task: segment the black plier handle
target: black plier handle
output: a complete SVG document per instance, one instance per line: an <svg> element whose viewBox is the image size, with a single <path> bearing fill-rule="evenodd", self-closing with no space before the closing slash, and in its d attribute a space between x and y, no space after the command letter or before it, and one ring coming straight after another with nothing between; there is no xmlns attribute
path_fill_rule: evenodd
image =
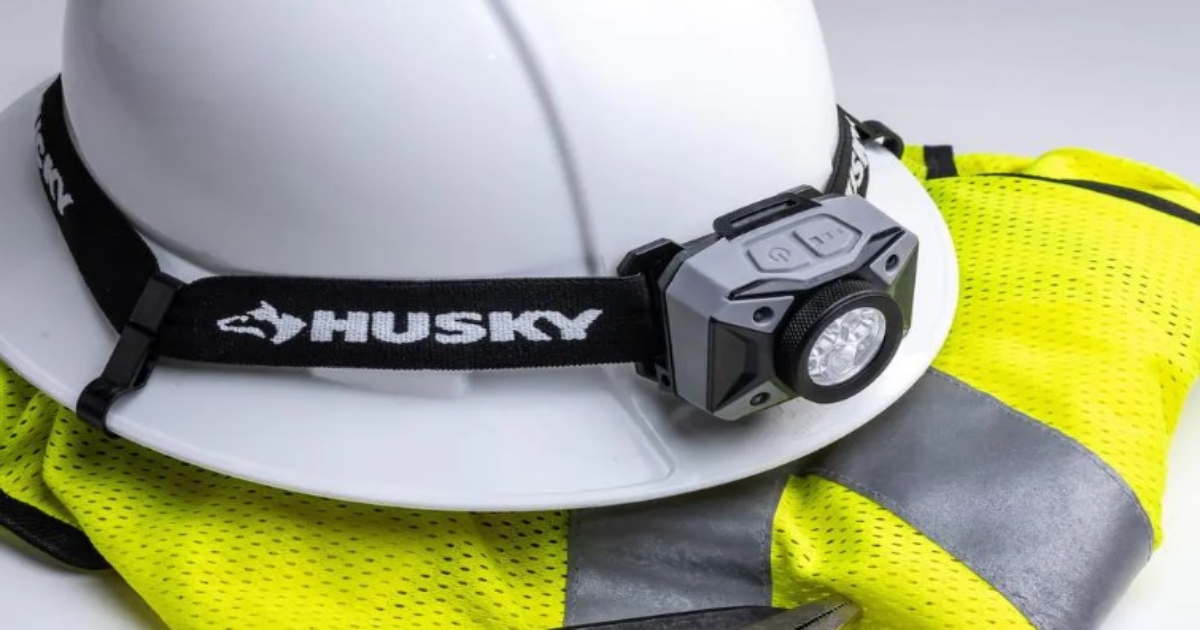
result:
<svg viewBox="0 0 1200 630"><path fill-rule="evenodd" d="M576 626L559 630L844 630L861 617L861 608L846 598L834 596L793 609L783 609L768 607L735 607L694 611Z"/></svg>
<svg viewBox="0 0 1200 630"><path fill-rule="evenodd" d="M844 630L861 617L861 608L846 598L838 597L831 597L826 599L789 610L742 627L737 630Z"/></svg>

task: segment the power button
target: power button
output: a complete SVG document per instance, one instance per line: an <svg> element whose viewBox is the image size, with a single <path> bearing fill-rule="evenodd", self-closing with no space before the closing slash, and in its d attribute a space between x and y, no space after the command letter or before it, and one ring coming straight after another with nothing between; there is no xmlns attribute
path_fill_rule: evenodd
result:
<svg viewBox="0 0 1200 630"><path fill-rule="evenodd" d="M759 270L765 272L785 272L797 270L812 263L813 259L810 253L790 234L786 233L773 236L755 243L749 247L749 256Z"/></svg>

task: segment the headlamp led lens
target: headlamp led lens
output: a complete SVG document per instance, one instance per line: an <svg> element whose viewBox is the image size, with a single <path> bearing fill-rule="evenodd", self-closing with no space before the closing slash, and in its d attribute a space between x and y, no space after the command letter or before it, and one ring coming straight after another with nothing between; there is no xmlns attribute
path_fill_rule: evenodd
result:
<svg viewBox="0 0 1200 630"><path fill-rule="evenodd" d="M859 374L873 361L883 344L887 331L887 323L884 315L879 309L872 307L859 307L846 312L830 323L820 334L807 359L808 374L815 385L822 386L833 386L842 384Z"/></svg>

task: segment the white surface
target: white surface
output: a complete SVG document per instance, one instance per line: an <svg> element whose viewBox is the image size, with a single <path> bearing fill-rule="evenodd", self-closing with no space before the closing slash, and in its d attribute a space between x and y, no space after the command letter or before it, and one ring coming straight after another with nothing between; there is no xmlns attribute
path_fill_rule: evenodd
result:
<svg viewBox="0 0 1200 630"><path fill-rule="evenodd" d="M1161 165L1200 181L1200 165L1183 149L1200 143L1200 128L1192 123L1200 102L1200 87L1191 75L1200 44L1191 34L1200 29L1199 4L1185 0L1148 0L1136 3L1113 0L1014 0L1004 3L955 0L922 0L918 3L887 3L863 0L824 0L821 5L842 101L861 114L885 118L917 142L954 142L962 148L1030 153L1065 144L1092 146ZM1200 438L1200 399L1193 395L1180 427L1172 456L1165 517L1166 541L1104 628L1110 630L1193 628L1195 569L1200 562ZM133 613L122 591L70 573L0 544L0 605L5 612L5 628L120 628L155 627ZM56 33L61 3L55 0L0 0L0 103L6 103L57 68Z"/></svg>
<svg viewBox="0 0 1200 630"><path fill-rule="evenodd" d="M375 275L388 268L434 273L424 256L444 261L459 274L488 274L513 248L522 252L503 273L584 273L578 227L563 195L537 196L535 180L552 179L552 192L562 185L557 172L515 181L472 160L448 178L439 161L392 154L369 135L392 124L430 155L459 138L416 131L473 116L436 101L406 113L404 93L418 91L426 73L401 64L359 67L361 53L383 59L393 42L435 32L486 58L497 45L474 32L432 28L437 22L495 25L463 9L480 3L408 4L400 14L326 4L298 21L372 26L330 33L334 40L353 38L355 54L345 58L284 29L281 47L224 26L236 16L250 22L271 20L279 4L155 4L81 0L68 11L69 33L80 40L66 54L68 111L88 162L99 167L98 182L112 173L117 196L141 207L141 221L176 240L192 233L221 267L241 267L252 250L218 244L238 219L226 205L276 226L295 220L298 241L258 231L259 248L273 253L248 271L283 271L322 232L333 242L337 219L370 224L379 237L354 236L337 251L317 251L301 273L322 268L350 275ZM956 301L957 276L949 234L933 201L895 158L879 148L874 154L869 198L917 235L922 244L912 326L887 371L854 398L825 406L797 400L734 423L722 422L662 393L628 367L474 373L458 391L429 392L432 375L407 377L417 388L372 391L284 370L229 370L161 364L145 389L121 400L108 418L113 432L166 454L224 473L290 490L375 504L462 510L534 510L630 503L711 487L778 467L838 440L888 407L922 375L946 338ZM826 61L811 5L784 0L721 11L717 4L697 5L679 20L680 1L655 4L594 0L566 13L547 5L520 3L526 41L579 61L599 87L550 62L545 73L571 146L597 255L607 270L629 249L669 234L683 241L704 235L718 215L802 183L821 187L828 179L837 126ZM115 338L75 269L30 164L38 93L34 90L0 116L0 294L22 293L23 300L0 302L0 356L42 390L70 405L108 360ZM449 219L427 210L469 204L459 193L472 170L481 191L494 190L506 213L537 240L488 243L489 211L481 206ZM504 64L487 73L456 57L443 63L481 91L451 98L511 100L515 119L534 117L527 93L474 77L504 75L523 87L524 74ZM265 80L256 67L291 64L281 52L326 55L309 80L316 85L336 81L381 103L341 102L318 87L298 93L296 78ZM425 196L362 207L344 195L344 179L355 189L425 189ZM244 61L235 73L194 43L208 27ZM256 187L288 188L292 164L309 194L275 209ZM199 273L163 247L163 269L189 281ZM234 146L221 134L224 120L267 128L239 130ZM812 85L781 90L778 77L791 72L811 79ZM395 92L368 89L390 69L400 85ZM604 38L615 36L643 54L615 54ZM182 210L173 208L170 184L183 180ZM359 251L396 250L384 266ZM543 240L567 244L569 255L536 247ZM270 117L296 106L304 123ZM353 125L334 119L348 108L363 112ZM289 130L304 138L268 151ZM699 35L707 24L724 29L717 39ZM404 178L377 163L406 163ZM501 121L465 130L472 139ZM489 141L500 147L520 142L508 136ZM461 262L480 250L483 266ZM196 222L209 207L218 219ZM395 121L410 114L428 124ZM149 132L127 121L146 118ZM500 152L480 139L483 154Z"/></svg>

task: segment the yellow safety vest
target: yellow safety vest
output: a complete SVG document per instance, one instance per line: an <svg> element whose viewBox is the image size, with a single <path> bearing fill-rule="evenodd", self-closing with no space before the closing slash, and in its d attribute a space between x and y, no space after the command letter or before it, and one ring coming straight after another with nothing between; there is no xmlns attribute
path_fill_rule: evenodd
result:
<svg viewBox="0 0 1200 630"><path fill-rule="evenodd" d="M960 263L961 291L955 327L929 373L888 412L826 451L778 471L703 493L647 504L593 510L510 514L444 513L356 505L266 488L194 467L94 430L9 370L0 367L0 524L62 561L85 568L114 568L172 628L546 628L725 606L793 607L838 593L863 607L862 628L1075 628L1095 626L1120 596L1158 542L1167 449L1184 398L1200 371L1200 190L1158 169L1083 150L1057 150L1036 159L996 155L954 156L947 147L909 147L904 162L924 181L951 229Z"/></svg>

